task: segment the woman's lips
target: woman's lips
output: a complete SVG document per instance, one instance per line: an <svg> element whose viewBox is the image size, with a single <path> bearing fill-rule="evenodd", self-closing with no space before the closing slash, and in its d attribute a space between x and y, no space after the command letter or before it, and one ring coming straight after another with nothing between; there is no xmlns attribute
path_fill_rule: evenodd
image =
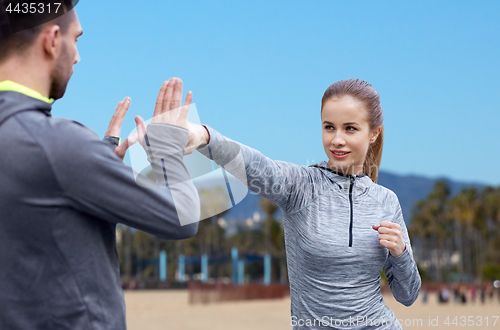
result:
<svg viewBox="0 0 500 330"><path fill-rule="evenodd" d="M351 152L346 152L345 154L341 155L336 154L332 151L331 150L332 155L336 158L338 159L342 159L346 157L347 157L347 155Z"/></svg>

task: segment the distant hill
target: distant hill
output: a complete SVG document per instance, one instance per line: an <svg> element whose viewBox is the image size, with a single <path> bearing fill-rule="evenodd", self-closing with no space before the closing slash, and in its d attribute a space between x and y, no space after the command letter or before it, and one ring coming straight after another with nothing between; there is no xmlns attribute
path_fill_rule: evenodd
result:
<svg viewBox="0 0 500 330"><path fill-rule="evenodd" d="M444 179L450 188L452 196L456 195L463 189L467 187L474 187L481 190L486 186L482 184L459 182L448 179L444 177L434 178L428 178L423 176L413 175L398 175L383 171L379 171L379 175L378 184L387 188L396 193L401 205L405 222L408 226L411 222L411 211L415 202L422 199L426 198L432 189L437 180Z"/></svg>
<svg viewBox="0 0 500 330"><path fill-rule="evenodd" d="M408 226L411 222L411 210L415 202L425 198L432 189L436 181L440 179L444 179L450 187L452 196L457 194L462 189L468 187L475 187L481 190L485 185L477 183L458 182L445 178L432 178L416 175L399 175L383 171L379 171L379 184L395 192L398 197L402 208L405 221ZM255 212L263 213L258 205L260 197L250 190L247 195L241 202L231 209L224 215L224 219L229 220L245 220L253 217ZM203 182L203 186L207 188L211 186L210 180ZM283 217L280 209L276 215L279 218ZM232 176L229 180L236 180Z"/></svg>

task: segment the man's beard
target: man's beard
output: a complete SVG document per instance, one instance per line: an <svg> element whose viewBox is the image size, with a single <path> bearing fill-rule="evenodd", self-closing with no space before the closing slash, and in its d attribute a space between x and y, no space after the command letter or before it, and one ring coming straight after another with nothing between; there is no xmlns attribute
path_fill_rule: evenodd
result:
<svg viewBox="0 0 500 330"><path fill-rule="evenodd" d="M70 59L69 52L67 46L63 42L61 53L59 57L55 67L51 74L51 85L49 94L49 98L53 98L55 100L59 99L63 97L65 93L67 85L71 76L70 70L72 66L74 59Z"/></svg>

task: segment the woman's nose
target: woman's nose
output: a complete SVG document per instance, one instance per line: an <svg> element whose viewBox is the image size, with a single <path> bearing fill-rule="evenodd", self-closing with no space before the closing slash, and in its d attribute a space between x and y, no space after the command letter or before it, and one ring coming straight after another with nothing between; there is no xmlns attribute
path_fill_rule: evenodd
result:
<svg viewBox="0 0 500 330"><path fill-rule="evenodd" d="M341 134L340 133L336 133L332 139L332 144L336 146L343 145L345 145L345 140Z"/></svg>

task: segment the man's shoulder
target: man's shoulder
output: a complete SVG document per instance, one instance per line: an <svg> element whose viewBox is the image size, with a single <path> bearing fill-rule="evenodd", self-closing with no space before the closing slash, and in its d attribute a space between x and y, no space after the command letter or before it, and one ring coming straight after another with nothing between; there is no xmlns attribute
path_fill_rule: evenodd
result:
<svg viewBox="0 0 500 330"><path fill-rule="evenodd" d="M79 122L68 118L55 117L39 112L34 112L30 111L16 116L24 128L26 134L30 136L36 142L53 164L58 163L62 164L86 161L90 158L95 157L99 154L113 154L111 149L108 143L104 143L99 137L96 132Z"/></svg>
<svg viewBox="0 0 500 330"><path fill-rule="evenodd" d="M65 136L74 139L89 139L87 138L96 139L100 139L95 131L81 123L75 120L59 117L51 117L53 116L47 118L47 128L49 128L49 131L47 131L47 134L54 134L60 137Z"/></svg>
<svg viewBox="0 0 500 330"><path fill-rule="evenodd" d="M67 144L73 144L76 142L81 142L87 140L99 140L99 138L95 131L75 120L47 115L42 112L32 111L27 111L17 115L16 118L27 132L26 132L34 137L39 143L51 145L56 144L60 146L63 146Z"/></svg>
<svg viewBox="0 0 500 330"><path fill-rule="evenodd" d="M85 134L90 134L96 136L98 135L93 130L79 122L71 119L52 116L41 111L33 110L28 111L20 111L19 113L13 114L11 119L15 119L25 128L29 130L34 130L38 132L42 132L48 135L55 134Z"/></svg>

